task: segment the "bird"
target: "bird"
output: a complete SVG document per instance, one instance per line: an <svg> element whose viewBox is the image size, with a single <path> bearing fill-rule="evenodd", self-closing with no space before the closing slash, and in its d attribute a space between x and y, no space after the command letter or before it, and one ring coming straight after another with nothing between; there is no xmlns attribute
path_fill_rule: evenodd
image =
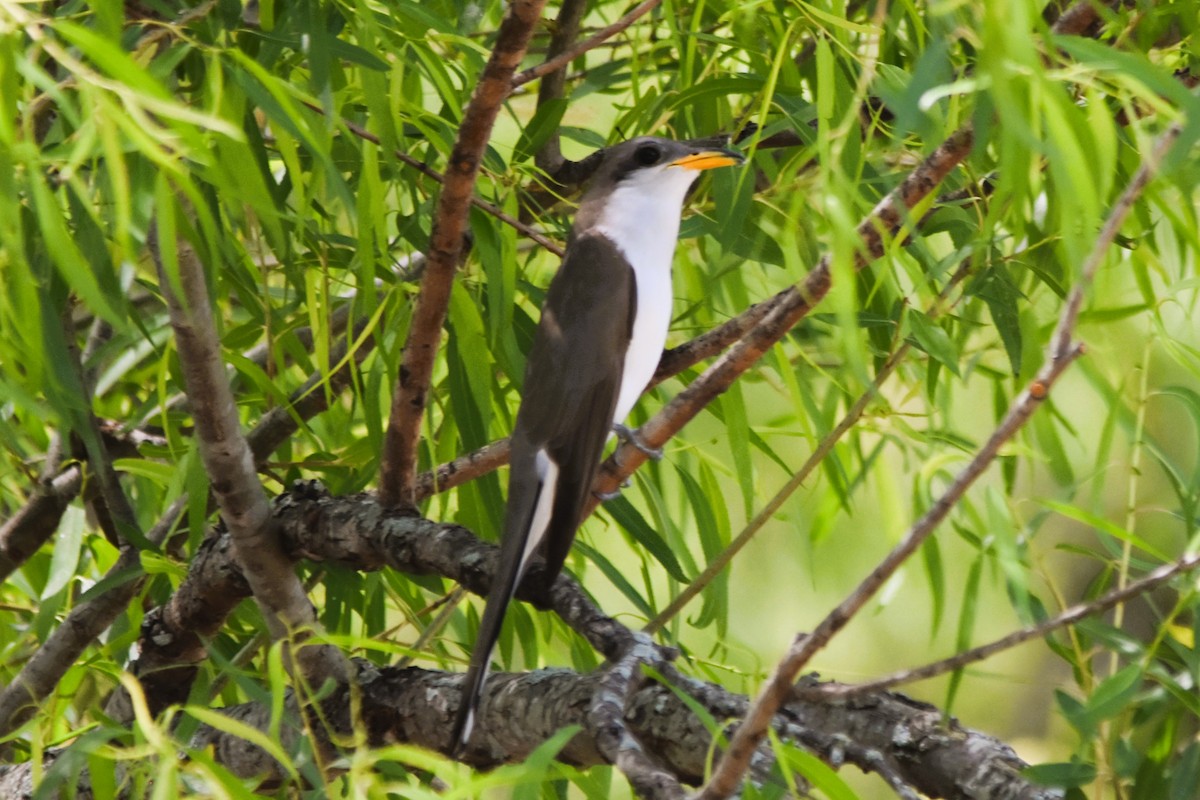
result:
<svg viewBox="0 0 1200 800"><path fill-rule="evenodd" d="M544 585L547 590L565 563L611 432L632 438L623 421L652 378L665 345L673 306L672 265L685 197L702 170L743 163L743 156L733 150L644 135L606 148L577 210L561 266L549 286L527 362L521 402L511 437L510 476L499 563L486 602L463 687L451 743L454 753L462 753L473 731L492 653L508 606L536 553L545 560Z"/></svg>

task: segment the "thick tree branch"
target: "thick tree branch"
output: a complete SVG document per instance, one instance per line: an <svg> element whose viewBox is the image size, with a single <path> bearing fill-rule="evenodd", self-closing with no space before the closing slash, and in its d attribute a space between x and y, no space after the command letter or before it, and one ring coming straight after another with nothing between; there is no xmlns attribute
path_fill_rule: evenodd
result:
<svg viewBox="0 0 1200 800"><path fill-rule="evenodd" d="M736 791L749 760L765 733L775 712L790 695L797 675L815 654L837 634L935 530L978 477L993 463L1001 447L1023 427L1070 364L1083 352L1083 346L1072 341L1084 297L1132 206L1183 129L1178 123L1160 137L1114 205L1066 301L1057 326L1049 342L1046 361L1034 379L1016 399L986 443L926 513L911 528L902 540L837 608L828 614L812 631L798 636L786 655L776 667L733 739L699 798L703 800L722 800Z"/></svg>
<svg viewBox="0 0 1200 800"><path fill-rule="evenodd" d="M606 735L631 735L681 782L695 783L703 776L712 738L704 724L662 686L636 687L639 664L650 663L698 700L717 719L741 718L749 702L718 687L682 677L661 659L660 651L596 608L573 580L560 575L547 597L523 591L521 596L552 608L617 666L582 676L564 669L495 676L489 682L480 722L483 735L466 759L479 767L522 759L563 725L580 724L588 731L597 729L587 716L594 713ZM809 698L791 700L772 723L783 738L807 747L836 765L848 760L865 769L881 769L871 752L893 753L902 779L934 797L930 787L954 785L973 770L990 769L1025 790L1012 796L1045 797L1019 779L1020 764L1002 744L952 725L944 729L937 709L883 693L848 702ZM476 593L486 593L496 561L496 549L460 527L390 514L368 496L333 497L301 489L279 500L275 511L289 555L317 561L336 561L356 569L371 570L386 567L419 574L437 574L456 579ZM449 724L457 705L461 675L394 669L362 677L363 716L373 741L405 741L445 750L449 745ZM227 532L214 538L187 581L235 569ZM573 739L561 757L580 766L608 761L600 753L619 752L583 733ZM914 755L930 751L938 753L932 770ZM614 729L612 715L624 704L624 721ZM247 745L229 743L226 752L242 751ZM334 702L330 707L350 712L348 703ZM224 590L238 592L238 581L229 581ZM912 730L912 737L895 735L898 729ZM335 728L350 724L348 719L334 720ZM636 751L624 756L637 763Z"/></svg>
<svg viewBox="0 0 1200 800"><path fill-rule="evenodd" d="M175 246L176 264L163 263L157 229L150 238L161 289L167 301L202 458L214 494L231 534L236 556L254 596L262 605L275 638L292 638L299 645L316 626L315 611L283 552L271 516L270 507L255 469L251 449L243 433L221 355L220 342L215 329L203 267L193 247L181 236ZM316 689L329 678L339 682L347 679L341 653L330 646L292 647L292 654L307 683Z"/></svg>
<svg viewBox="0 0 1200 800"><path fill-rule="evenodd" d="M141 681L148 706L155 715L172 703L183 702L188 695L195 675L195 665L208 656L203 640L216 634L237 605L251 594L249 586L233 561L229 537L209 537L203 541L190 563L189 579L183 583L166 604L150 611L145 617L138 643L138 659L130 669ZM352 381L354 365L361 362L375 345L374 335L357 342L364 325L360 323L351 330L350 340L343 339L330 353L330 362L342 365L327 377L316 372L292 393L289 404L270 410L248 433L246 438L256 464L260 464L299 429L300 425L325 410L331 397L339 396ZM127 699L121 689L110 698L108 713L119 719L127 719ZM225 548L219 556L213 557L213 548Z"/></svg>
<svg viewBox="0 0 1200 800"><path fill-rule="evenodd" d="M517 0L510 5L498 33L497 42L466 111L445 174L434 218L426 267L414 312L392 401L379 480L380 499L387 507L415 511L415 482L418 445L432 370L439 346L454 275L464 249L462 240L467 231L467 214L482 156L501 105L511 90L512 75L522 58L546 0Z"/></svg>

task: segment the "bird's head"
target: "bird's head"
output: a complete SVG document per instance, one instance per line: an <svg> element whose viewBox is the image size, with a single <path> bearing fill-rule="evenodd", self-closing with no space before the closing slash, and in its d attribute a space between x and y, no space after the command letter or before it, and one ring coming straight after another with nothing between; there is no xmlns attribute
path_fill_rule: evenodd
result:
<svg viewBox="0 0 1200 800"><path fill-rule="evenodd" d="M740 164L744 159L741 154L724 148L704 147L659 137L644 136L612 146L608 149L587 193L610 192L617 188L635 187L654 193L665 192L675 194L671 190L680 186L684 192L694 182L701 172L713 168Z"/></svg>
<svg viewBox="0 0 1200 800"><path fill-rule="evenodd" d="M678 228L679 214L688 190L703 170L739 164L745 159L735 151L709 145L699 145L646 135L609 147L604 151L603 159L582 199L576 221L577 233L605 220L610 228L638 228L661 231L673 241Z"/></svg>

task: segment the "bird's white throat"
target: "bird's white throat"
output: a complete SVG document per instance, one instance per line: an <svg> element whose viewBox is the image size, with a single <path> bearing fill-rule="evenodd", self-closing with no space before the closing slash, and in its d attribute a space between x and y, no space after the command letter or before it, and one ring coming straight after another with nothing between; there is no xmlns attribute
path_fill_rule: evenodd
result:
<svg viewBox="0 0 1200 800"><path fill-rule="evenodd" d="M636 280L637 302L636 313L614 416L614 423L623 421L653 376L665 345L673 307L671 269L678 236L682 207L687 191L699 173L692 170L670 166L635 174L617 186L607 199L594 228L615 244L632 266Z"/></svg>

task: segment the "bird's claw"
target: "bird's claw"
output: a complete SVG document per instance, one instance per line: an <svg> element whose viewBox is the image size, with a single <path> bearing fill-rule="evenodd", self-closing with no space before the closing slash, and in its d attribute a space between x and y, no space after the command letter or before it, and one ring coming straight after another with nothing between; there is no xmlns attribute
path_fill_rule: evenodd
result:
<svg viewBox="0 0 1200 800"><path fill-rule="evenodd" d="M605 502L616 498L620 496L622 489L626 488L631 485L629 478L625 478L621 482L618 488L610 492L594 492L595 495L600 501Z"/></svg>
<svg viewBox="0 0 1200 800"><path fill-rule="evenodd" d="M613 430L620 441L631 444L649 458L656 461L661 460L663 456L663 452L661 448L655 448L648 445L643 441L636 431L621 423L614 423Z"/></svg>

